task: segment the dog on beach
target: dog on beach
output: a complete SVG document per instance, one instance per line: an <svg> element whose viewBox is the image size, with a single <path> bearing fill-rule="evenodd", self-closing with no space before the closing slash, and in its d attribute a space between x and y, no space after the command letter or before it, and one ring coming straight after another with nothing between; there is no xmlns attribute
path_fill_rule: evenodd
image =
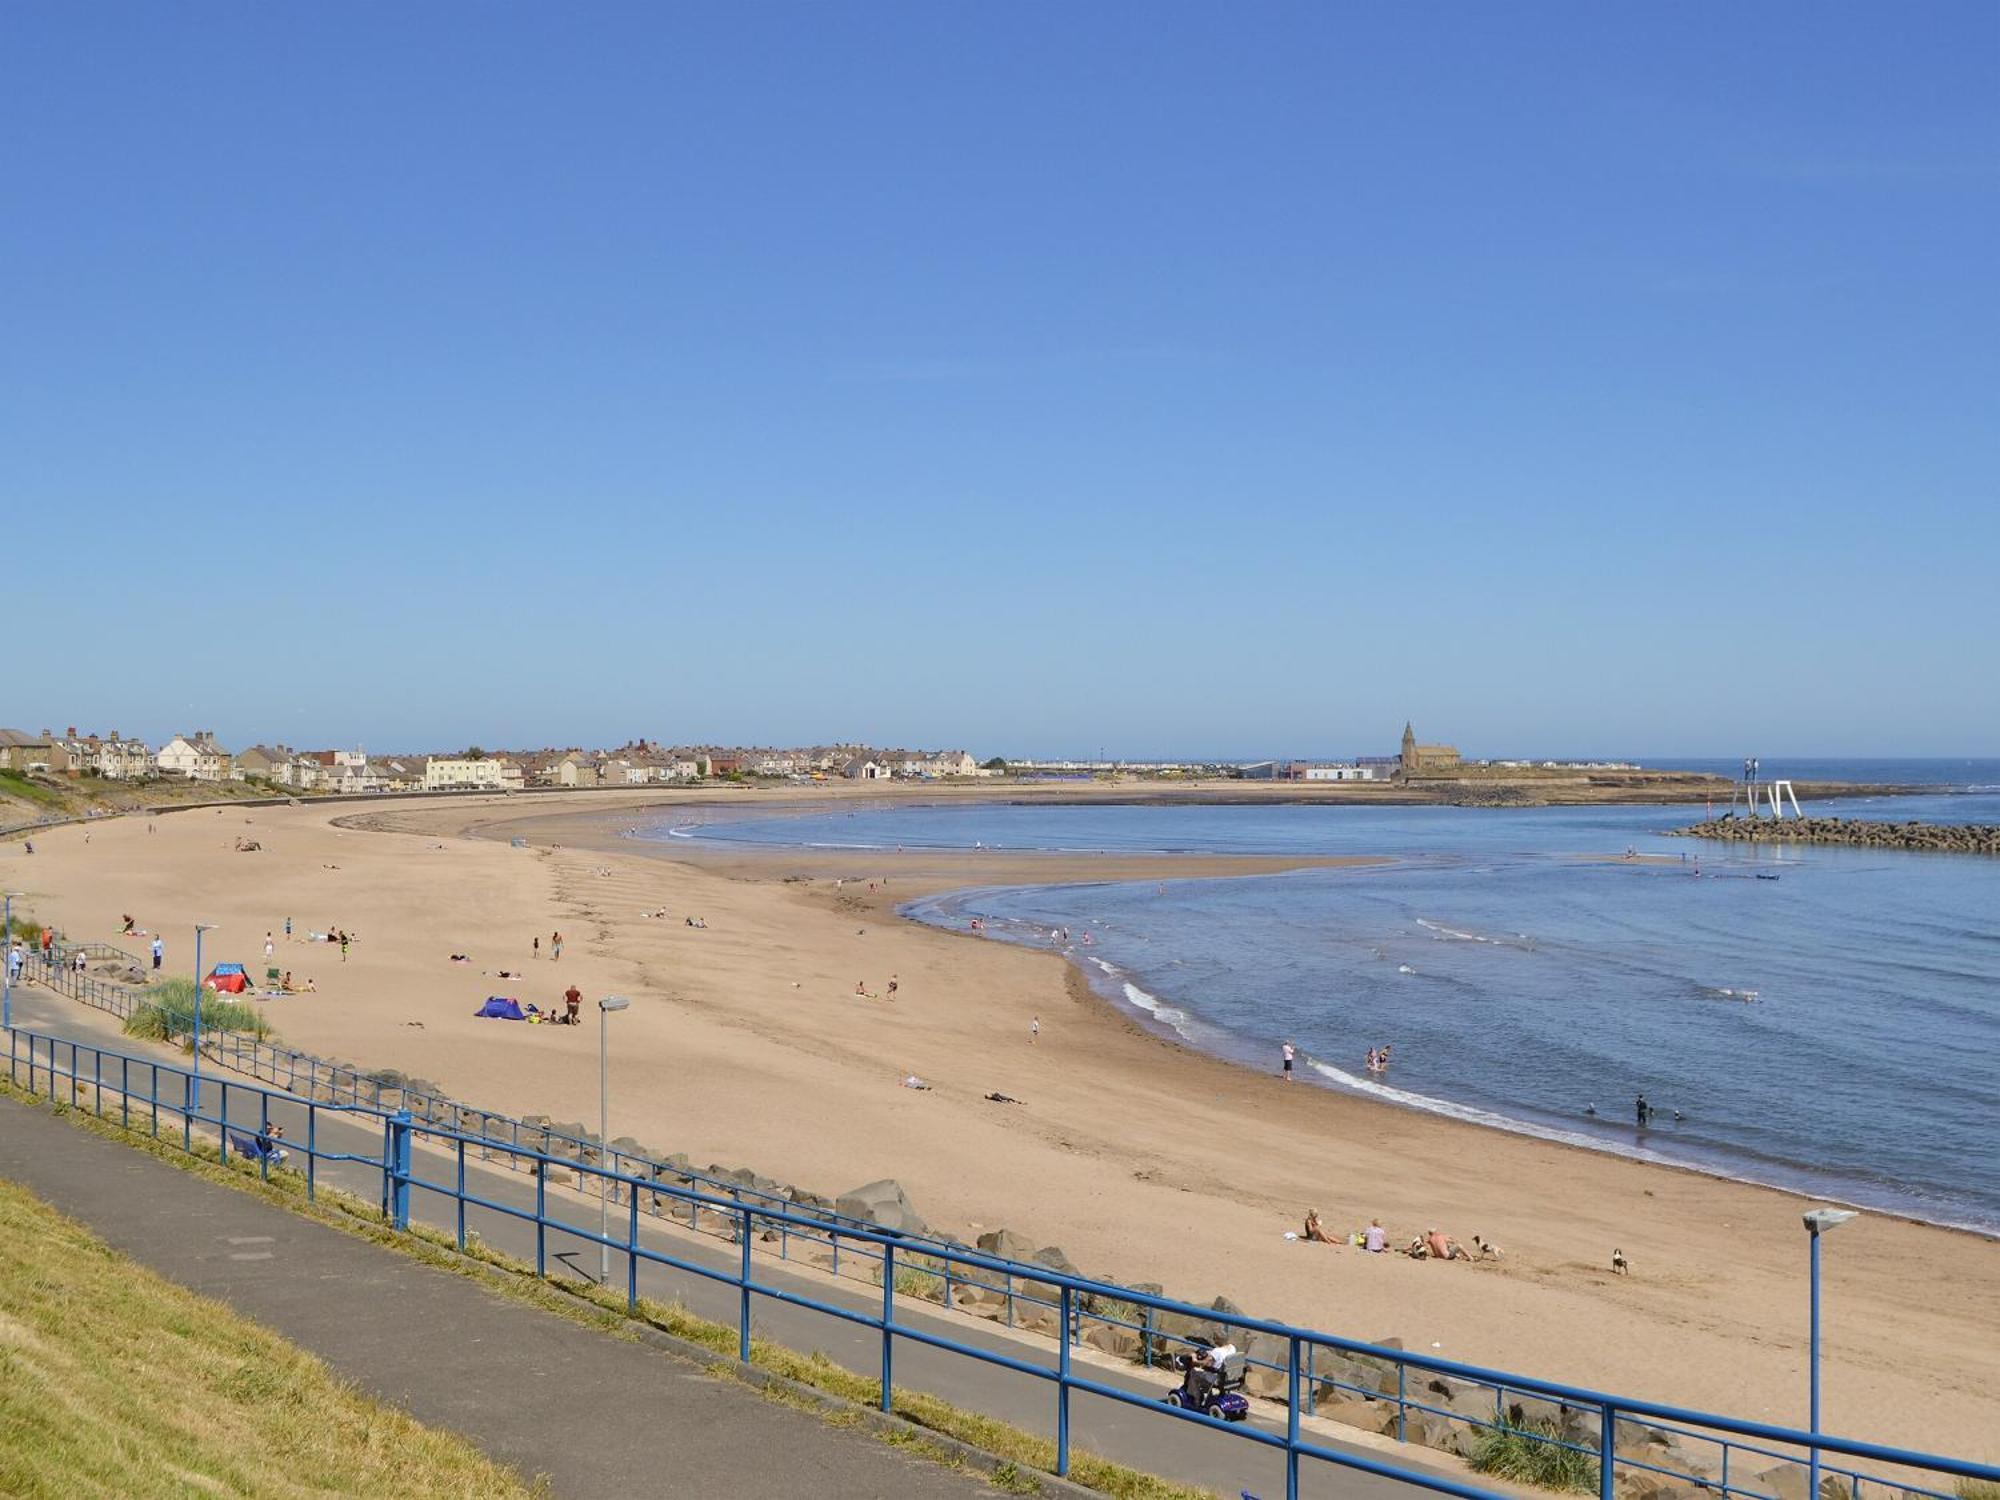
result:
<svg viewBox="0 0 2000 1500"><path fill-rule="evenodd" d="M1629 1274L1629 1261L1622 1249L1614 1247L1611 1260L1611 1268L1614 1274L1623 1275Z"/></svg>

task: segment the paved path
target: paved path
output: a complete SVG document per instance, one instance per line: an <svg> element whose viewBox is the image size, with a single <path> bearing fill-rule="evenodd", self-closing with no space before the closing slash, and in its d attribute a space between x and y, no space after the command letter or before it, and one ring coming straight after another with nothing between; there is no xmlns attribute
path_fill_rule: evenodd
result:
<svg viewBox="0 0 2000 1500"><path fill-rule="evenodd" d="M909 1496L956 1500L997 1493L982 1484L707 1375L698 1367L586 1328L96 1136L26 1105L0 1099L0 1172L84 1223L117 1249L195 1291L217 1298L321 1357L339 1373L426 1423L454 1430L529 1477L545 1472L560 1500L659 1494L699 1496L778 1495L808 1486L814 1496Z"/></svg>
<svg viewBox="0 0 2000 1500"><path fill-rule="evenodd" d="M1235 1498L1242 1492L1267 1497L1284 1494L1283 1457L1261 1445L1175 1419L1153 1406L1136 1406L1079 1393L1072 1399L1072 1439L1078 1447ZM1055 1396L1050 1382L901 1339L894 1355L896 1386L920 1389L1046 1436L1055 1430ZM799 1351L821 1351L841 1366L871 1377L879 1373L880 1332L795 1305L759 1298L752 1309L755 1331ZM318 1179L369 1201L380 1201L381 1125L322 1108L314 1112L319 1148L366 1159L318 1164ZM16 1023L137 1056L151 1051L118 1035L115 1020L43 989L15 990ZM1047 1368L1056 1360L1052 1341L1027 1338L996 1325L899 1301L898 1322ZM733 1327L738 1317L738 1291L698 1273L641 1260L639 1292ZM838 1282L758 1255L756 1276L760 1285L879 1315L880 1293L850 1278ZM1407 1484L1307 1460L1300 1491L1309 1500L1408 1500L1425 1492ZM641 1243L721 1275L735 1277L740 1251L731 1243L672 1229L642 1214ZM532 1217L537 1197L534 1177L467 1159L468 1191ZM494 1249L532 1264L536 1254L536 1226L497 1209L472 1209L466 1226ZM596 1243L552 1228L543 1246L550 1272L597 1277L601 1253ZM1367 1448L1320 1437L1325 1446L1465 1480L1464 1472L1426 1461L1426 1451L1389 1444ZM232 1074L205 1081L203 1110L219 1114L226 1080L231 1121L248 1119L259 1105L249 1087ZM1157 1399L1167 1387L1158 1375L1121 1364L1092 1362L1087 1371L1096 1380ZM450 1231L457 1221L455 1201L417 1186L411 1193L411 1218ZM596 1203L553 1188L547 1193L547 1212L573 1225L595 1229ZM412 1164L415 1177L442 1185L455 1181L456 1162L419 1145ZM279 1105L270 1112L296 1144L307 1138L306 1113L302 1105ZM622 1251L611 1252L610 1285L624 1288L628 1271ZM612 1235L624 1236L628 1211L612 1207ZM148 1087L136 1070L132 1087L143 1096ZM1283 1416L1259 1424L1281 1433ZM214 1126L200 1129L213 1145Z"/></svg>

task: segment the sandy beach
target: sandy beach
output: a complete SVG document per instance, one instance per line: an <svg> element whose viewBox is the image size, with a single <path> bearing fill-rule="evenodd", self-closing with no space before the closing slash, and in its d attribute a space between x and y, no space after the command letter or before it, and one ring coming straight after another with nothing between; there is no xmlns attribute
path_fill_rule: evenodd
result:
<svg viewBox="0 0 2000 1500"><path fill-rule="evenodd" d="M319 991L266 1006L284 1042L321 1055L426 1076L464 1100L513 1113L595 1118L597 1032L473 1019L484 996L507 993L548 1007L569 983L634 1001L615 1024L612 1133L831 1193L894 1176L932 1226L967 1237L1002 1226L1063 1250L1088 1273L1148 1282L1198 1302L1223 1293L1251 1312L1568 1381L1789 1424L1805 1422L1806 1241L1795 1196L1425 1116L1218 1062L1140 1030L1093 996L1062 958L903 922L895 904L941 888L1055 880L1145 880L1297 867L1279 859L695 851L620 840L620 818L674 798L623 793L409 803L392 808L303 806L124 817L0 846L0 879L72 936L117 942L121 913L166 936L169 972L190 971L192 923L215 922L206 956L261 969L267 930L280 965ZM2000 1245L1977 1236L1869 1214L1827 1248L1826 1426L1843 1434L1990 1459L2000 1457ZM1379 1217L1398 1243L1435 1224L1466 1241L1477 1231L1505 1248L1501 1262L1445 1265L1283 1240L1312 1206L1340 1233ZM715 790L684 799L715 810L771 807L782 794ZM350 956L302 938L337 925L356 936ZM1610 1274L1614 1246L1631 1258L1631 1277ZM898 1086L912 1072L934 1085L927 1093Z"/></svg>

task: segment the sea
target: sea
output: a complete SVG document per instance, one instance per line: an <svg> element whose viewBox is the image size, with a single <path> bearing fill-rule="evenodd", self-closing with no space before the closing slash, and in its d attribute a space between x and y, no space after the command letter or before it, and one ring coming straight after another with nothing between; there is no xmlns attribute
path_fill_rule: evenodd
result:
<svg viewBox="0 0 2000 1500"><path fill-rule="evenodd" d="M1386 863L1217 879L977 887L909 903L906 916L963 931L978 917L988 938L1065 952L1103 996L1144 1024L1221 1057L1274 1070L1284 1040L1299 1048L1301 1076L1323 1086L1485 1125L1683 1166L2000 1237L2000 858L1827 847L1748 847L1669 835L1704 814L1701 805L1502 808L1265 805L897 804L826 813L643 824L635 836L803 848L1008 850L1384 856ZM1929 787L1930 794L1806 803L1808 814L2000 824L2000 760L1765 760L1764 775ZM1734 774L1741 762L1645 762ZM1393 1061L1371 1074L1367 1054L1387 1044ZM1641 1128L1635 1102L1643 1092L1654 1113Z"/></svg>

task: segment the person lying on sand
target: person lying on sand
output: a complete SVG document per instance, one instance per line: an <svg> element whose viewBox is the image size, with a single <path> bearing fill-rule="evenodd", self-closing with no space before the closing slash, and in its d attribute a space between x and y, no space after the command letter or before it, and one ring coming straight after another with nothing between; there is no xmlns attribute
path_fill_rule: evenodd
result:
<svg viewBox="0 0 2000 1500"><path fill-rule="evenodd" d="M1470 1254L1455 1240L1433 1227L1411 1243L1406 1252L1414 1259L1457 1260L1471 1260Z"/></svg>
<svg viewBox="0 0 2000 1500"><path fill-rule="evenodd" d="M1304 1239L1310 1242L1329 1244L1339 1243L1327 1234L1315 1207L1309 1210L1304 1222Z"/></svg>

